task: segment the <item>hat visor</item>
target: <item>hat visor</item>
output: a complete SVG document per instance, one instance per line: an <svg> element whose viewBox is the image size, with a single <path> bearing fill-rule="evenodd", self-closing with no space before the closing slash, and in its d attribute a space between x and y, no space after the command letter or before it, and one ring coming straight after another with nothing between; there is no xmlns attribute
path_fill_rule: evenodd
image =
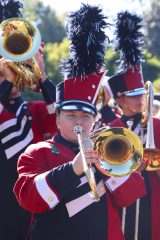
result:
<svg viewBox="0 0 160 240"><path fill-rule="evenodd" d="M69 101L67 101L60 104L57 104L57 109L62 109L66 111L81 111L89 113L93 115L96 115L97 114L97 110L96 110L95 106L89 103L84 102L80 101L75 102Z"/></svg>
<svg viewBox="0 0 160 240"><path fill-rule="evenodd" d="M71 106L67 105L69 106L64 106L60 108L67 111L81 111L86 112L91 114L96 115L95 111L94 111L91 109L85 106L77 105L69 105Z"/></svg>
<svg viewBox="0 0 160 240"><path fill-rule="evenodd" d="M143 88L139 88L141 89L135 89L131 91L124 92L123 94L126 96L136 96L141 95L146 93L146 90Z"/></svg>

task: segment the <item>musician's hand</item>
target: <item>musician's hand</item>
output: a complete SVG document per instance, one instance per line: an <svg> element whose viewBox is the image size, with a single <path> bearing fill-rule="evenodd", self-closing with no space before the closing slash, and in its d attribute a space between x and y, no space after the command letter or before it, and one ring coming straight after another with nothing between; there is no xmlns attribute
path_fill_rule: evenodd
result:
<svg viewBox="0 0 160 240"><path fill-rule="evenodd" d="M44 82L46 80L47 76L45 72L45 66L43 56L42 48L41 46L39 50L35 55L35 57L39 66L41 74L41 82Z"/></svg>
<svg viewBox="0 0 160 240"><path fill-rule="evenodd" d="M0 82L4 81L6 79L10 82L14 83L14 82L16 79L16 74L9 68L8 64L8 60L7 60L3 58L1 58L0 61Z"/></svg>
<svg viewBox="0 0 160 240"><path fill-rule="evenodd" d="M45 72L45 67L44 60L43 56L44 57L43 51L44 53L44 43L42 42L40 47L38 51L35 56L36 59L40 69L42 77L41 75L41 82L44 82L46 80L47 76Z"/></svg>
<svg viewBox="0 0 160 240"><path fill-rule="evenodd" d="M80 175L84 173L84 167L83 165L81 153L78 153L74 159L73 159L72 163L73 169L76 175L80 176ZM99 161L99 159L95 151L91 149L86 149L84 153L85 155L85 157L87 164L92 163L98 163Z"/></svg>
<svg viewBox="0 0 160 240"><path fill-rule="evenodd" d="M157 173L160 178L160 170L157 170Z"/></svg>
<svg viewBox="0 0 160 240"><path fill-rule="evenodd" d="M45 66L43 56L44 44L42 43L38 51L34 56L37 62L39 69L41 73L41 77L40 81L43 82L46 80L47 76L45 72ZM25 61L25 63L32 67L32 59L27 59L29 60Z"/></svg>
<svg viewBox="0 0 160 240"><path fill-rule="evenodd" d="M146 167L146 165L145 161L142 161L142 162L136 171L137 172L141 173Z"/></svg>

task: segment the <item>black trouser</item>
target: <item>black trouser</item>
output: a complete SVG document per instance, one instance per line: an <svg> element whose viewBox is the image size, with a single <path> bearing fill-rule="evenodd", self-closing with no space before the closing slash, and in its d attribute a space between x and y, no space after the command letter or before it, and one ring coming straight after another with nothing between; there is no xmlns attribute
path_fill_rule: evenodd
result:
<svg viewBox="0 0 160 240"><path fill-rule="evenodd" d="M79 240L105 240L109 239L107 237L107 233L105 229L105 231L103 230L96 230L98 231L94 231L87 234L83 235L76 236L76 238L74 237L67 239L70 240L76 240L74 239Z"/></svg>
<svg viewBox="0 0 160 240"><path fill-rule="evenodd" d="M85 234L80 235L82 234L75 235L77 236L68 237L64 235L65 236L62 236L63 234L56 235L56 232L53 237L53 239L49 233L46 233L46 235L45 239L41 238L41 237L38 239L31 234L29 238L29 240L41 240L39 239L48 240L105 240L109 239L107 237L107 233L105 229L105 231L103 230L99 230L95 231Z"/></svg>
<svg viewBox="0 0 160 240"><path fill-rule="evenodd" d="M30 214L22 209L19 205L13 192L13 184L8 180L5 181L0 183L0 239L3 240L26 240L26 238L30 223Z"/></svg>

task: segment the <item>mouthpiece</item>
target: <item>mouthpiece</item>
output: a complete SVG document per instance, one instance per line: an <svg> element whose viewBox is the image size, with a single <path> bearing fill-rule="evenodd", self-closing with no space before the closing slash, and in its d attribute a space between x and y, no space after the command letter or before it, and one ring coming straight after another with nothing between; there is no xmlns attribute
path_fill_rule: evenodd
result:
<svg viewBox="0 0 160 240"><path fill-rule="evenodd" d="M75 134L82 134L82 127L80 126L75 126L74 129Z"/></svg>

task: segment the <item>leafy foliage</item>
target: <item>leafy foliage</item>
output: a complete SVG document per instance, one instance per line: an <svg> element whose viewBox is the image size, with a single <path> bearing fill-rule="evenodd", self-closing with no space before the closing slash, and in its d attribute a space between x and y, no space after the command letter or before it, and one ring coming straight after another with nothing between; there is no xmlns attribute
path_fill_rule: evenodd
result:
<svg viewBox="0 0 160 240"><path fill-rule="evenodd" d="M23 0L24 2L24 15L30 20L35 22L42 36L42 40L46 43L50 42L54 43L55 42L61 42L62 40L65 36L65 30L63 22L56 16L56 12L49 6L44 6L42 2L39 0L33 0L35 1L29 0Z"/></svg>
<svg viewBox="0 0 160 240"><path fill-rule="evenodd" d="M68 56L69 52L69 41L66 39L64 39L61 43L57 43L51 44L53 43L48 43L45 48L45 56L47 60L46 69L46 71L50 79L51 78L53 80L54 84L56 84L63 80L62 71L60 67L62 59L66 58Z"/></svg>
<svg viewBox="0 0 160 240"><path fill-rule="evenodd" d="M158 55L156 56L160 57L160 40L159 42L160 36L160 1L155 0L151 0L151 6L149 10L145 13L145 21L146 37L145 41L146 47L153 55Z"/></svg>

